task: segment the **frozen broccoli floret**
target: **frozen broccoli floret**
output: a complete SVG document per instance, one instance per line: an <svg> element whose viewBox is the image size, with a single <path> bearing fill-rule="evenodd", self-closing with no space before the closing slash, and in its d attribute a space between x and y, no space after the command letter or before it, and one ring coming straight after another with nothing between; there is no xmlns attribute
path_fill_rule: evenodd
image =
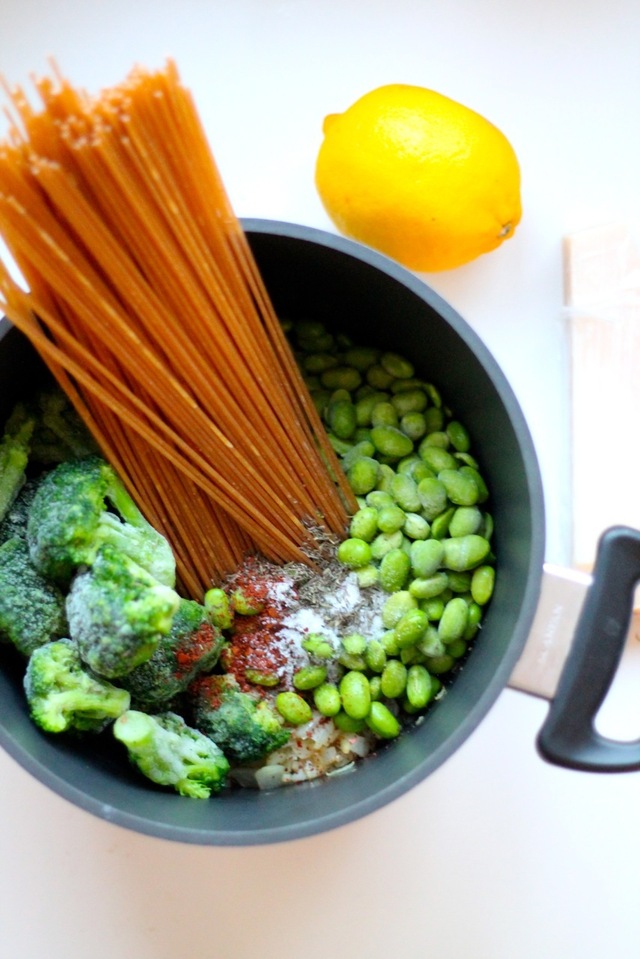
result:
<svg viewBox="0 0 640 959"><path fill-rule="evenodd" d="M157 648L150 658L121 679L122 685L131 692L133 707L149 711L165 708L180 694L185 691L197 674L211 670L215 666L224 642L222 633L211 623L208 610L195 601L182 599L168 634L160 638Z"/></svg>
<svg viewBox="0 0 640 959"><path fill-rule="evenodd" d="M70 730L85 732L99 732L129 708L130 698L128 693L93 675L83 666L76 645L66 637L39 647L30 657L24 679L24 688L32 719L40 727L47 732L58 733Z"/></svg>
<svg viewBox="0 0 640 959"><path fill-rule="evenodd" d="M4 434L0 443L0 521L3 519L26 481L26 468L28 463L30 443L36 420L30 415L23 404L16 404L5 426Z"/></svg>
<svg viewBox="0 0 640 959"><path fill-rule="evenodd" d="M188 699L194 725L213 739L233 763L241 764L258 760L285 744L290 737L290 732L284 728L274 707L265 698L258 699L241 690L234 678L229 675L210 675L196 679L189 688Z"/></svg>
<svg viewBox="0 0 640 959"><path fill-rule="evenodd" d="M159 583L143 568L111 546L104 546L98 553L91 567L74 578L66 602L66 609L70 636L76 642L83 661L97 674L111 678L123 676L152 656L162 635L168 634L180 603L180 597L172 588Z"/></svg>
<svg viewBox="0 0 640 959"><path fill-rule="evenodd" d="M20 491L17 497L9 508L0 524L0 543L17 536L26 541L27 533L27 524L30 507L41 479L41 478L28 479Z"/></svg>
<svg viewBox="0 0 640 959"><path fill-rule="evenodd" d="M36 424L31 444L31 459L40 464L51 466L71 459L85 457L98 452L97 444L86 426L63 391L56 387L42 392L37 396L34 405Z"/></svg>
<svg viewBox="0 0 640 959"><path fill-rule="evenodd" d="M154 715L130 709L117 719L113 727L114 736L126 746L131 761L150 780L160 785L171 786L181 795L196 798L208 798L212 792L219 792L225 784L229 768L229 762L216 744L201 732L188 726L180 716L171 712Z"/></svg>
<svg viewBox="0 0 640 959"><path fill-rule="evenodd" d="M24 656L29 656L35 649L51 640L65 636L67 632L64 595L55 585L48 582L38 573L31 563L26 542L18 537L14 537L0 545L0 639L11 641Z"/></svg>
<svg viewBox="0 0 640 959"><path fill-rule="evenodd" d="M149 524L131 498L116 473L106 461L97 455L62 463L49 472L40 483L29 512L27 534L32 561L44 576L66 586L79 567L92 565L102 545L109 544L128 556L166 586L175 586L175 560L167 540Z"/></svg>

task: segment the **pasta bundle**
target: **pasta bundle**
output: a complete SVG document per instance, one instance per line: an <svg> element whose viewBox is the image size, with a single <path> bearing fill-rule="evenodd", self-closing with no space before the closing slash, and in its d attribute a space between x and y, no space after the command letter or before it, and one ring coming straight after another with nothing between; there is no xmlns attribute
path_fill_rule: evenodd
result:
<svg viewBox="0 0 640 959"><path fill-rule="evenodd" d="M167 536L175 551L182 590L194 597L240 564L248 551L258 551L275 562L308 561L316 545L314 527L341 536L355 504L263 284L240 224L234 215L192 99L180 81L174 62L157 72L136 68L122 84L93 97L75 89L59 74L35 82L43 107L34 111L21 88L7 90L12 108L10 134L0 148L0 231L27 284L26 292L0 263L0 307L36 348L151 522Z"/></svg>

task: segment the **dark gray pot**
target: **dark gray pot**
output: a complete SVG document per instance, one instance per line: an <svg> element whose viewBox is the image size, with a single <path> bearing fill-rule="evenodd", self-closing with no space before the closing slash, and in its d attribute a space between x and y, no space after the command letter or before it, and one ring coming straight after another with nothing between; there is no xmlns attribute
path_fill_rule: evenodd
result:
<svg viewBox="0 0 640 959"><path fill-rule="evenodd" d="M10 657L0 673L0 744L29 772L65 798L100 817L139 832L183 842L222 845L260 844L294 839L327 830L366 815L404 793L443 763L478 725L504 687L526 641L539 595L544 553L544 511L539 470L529 431L511 388L488 350L460 316L426 285L393 262L357 244L317 230L270 221L250 220L243 222L270 293L280 316L318 317L351 332L365 344L376 344L409 355L421 374L436 384L473 435L474 449L492 493L491 509L496 522L495 549L499 564L497 588L474 651L450 691L429 713L426 721L374 757L364 760L354 772L330 779L269 792L237 791L206 801L184 799L143 784L128 767L120 750L109 746L96 754L94 741L79 742L43 736L29 721L21 688L21 667ZM20 334L4 320L0 324L0 414L5 415L16 397L30 390L42 374L35 356Z"/></svg>

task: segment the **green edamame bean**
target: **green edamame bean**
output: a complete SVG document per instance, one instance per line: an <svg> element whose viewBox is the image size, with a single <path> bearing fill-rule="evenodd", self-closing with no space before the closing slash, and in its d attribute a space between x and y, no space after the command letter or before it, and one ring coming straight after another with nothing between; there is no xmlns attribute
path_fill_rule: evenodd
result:
<svg viewBox="0 0 640 959"><path fill-rule="evenodd" d="M373 561L381 561L386 554L393 550L402 548L403 540L403 535L401 529L392 533L380 533L371 543L371 553Z"/></svg>
<svg viewBox="0 0 640 959"><path fill-rule="evenodd" d="M454 658L446 653L441 655L428 658L426 665L426 667L430 673L440 675L450 671L452 669L456 662Z"/></svg>
<svg viewBox="0 0 640 959"><path fill-rule="evenodd" d="M468 474L463 473L457 468L443 469L438 474L438 478L443 484L447 492L447 496L452 503L457 506L472 506L476 504L479 496L479 492L477 484L474 478Z"/></svg>
<svg viewBox="0 0 640 959"><path fill-rule="evenodd" d="M323 683L314 689L313 696L314 704L319 713L324 716L333 717L339 713L342 707L341 697L337 686L332 683Z"/></svg>
<svg viewBox="0 0 640 959"><path fill-rule="evenodd" d="M478 497L477 502L481 504L488 500L489 492L485 482L478 470L468 465L459 467L459 472L463 475L470 477L475 482L478 489Z"/></svg>
<svg viewBox="0 0 640 959"><path fill-rule="evenodd" d="M329 402L330 402L331 392L323 389L311 389L311 397L315 407L319 415L324 419Z"/></svg>
<svg viewBox="0 0 640 959"><path fill-rule="evenodd" d="M239 587L233 590L229 598L232 610L236 613L248 616L255 615L263 610L264 605L263 601L247 593Z"/></svg>
<svg viewBox="0 0 640 959"><path fill-rule="evenodd" d="M346 366L338 366L325 370L321 375L321 383L325 388L335 390L340 389L344 389L350 392L358 388L362 381L362 377L359 371L352 367Z"/></svg>
<svg viewBox="0 0 640 959"><path fill-rule="evenodd" d="M468 431L463 424L456 420L452 420L447 425L446 430L452 445L458 452L467 453L470 447L470 439Z"/></svg>
<svg viewBox="0 0 640 959"><path fill-rule="evenodd" d="M492 537L494 529L494 524L492 515L485 512L483 515L483 521L481 529L478 532L488 541L490 541Z"/></svg>
<svg viewBox="0 0 640 959"><path fill-rule="evenodd" d="M356 719L348 715L342 708L333 718L334 725L341 731L348 733L359 733L365 728L366 724L364 719Z"/></svg>
<svg viewBox="0 0 640 959"><path fill-rule="evenodd" d="M315 336L297 335L297 344L300 349L307 354L316 353L331 353L335 344L334 337L326 330L320 335Z"/></svg>
<svg viewBox="0 0 640 959"><path fill-rule="evenodd" d="M437 628L430 624L421 638L416 647L425 657L429 658L437 657L445 654L445 646L438 634Z"/></svg>
<svg viewBox="0 0 640 959"><path fill-rule="evenodd" d="M478 470L478 462L469 452L455 451L455 458L462 464L473 467L476 470Z"/></svg>
<svg viewBox="0 0 640 959"><path fill-rule="evenodd" d="M400 650L399 659L408 668L413 665L420 664L424 664L426 661L426 657L419 651L417 644Z"/></svg>
<svg viewBox="0 0 640 959"><path fill-rule="evenodd" d="M483 617L483 607L472 601L468 605L468 619L466 628L462 638L469 643L474 638L478 631Z"/></svg>
<svg viewBox="0 0 640 959"><path fill-rule="evenodd" d="M380 465L375 458L367 456L358 456L346 472L347 478L352 490L357 495L365 495L372 491L376 486L378 482Z"/></svg>
<svg viewBox="0 0 640 959"><path fill-rule="evenodd" d="M374 673L381 673L387 660L387 654L384 646L381 640L373 639L368 642L364 655L367 668Z"/></svg>
<svg viewBox="0 0 640 959"><path fill-rule="evenodd" d="M429 467L438 475L445 469L455 470L458 464L453 456L448 450L436 445L430 445L428 441L428 436L423 439L418 448L418 454Z"/></svg>
<svg viewBox="0 0 640 959"><path fill-rule="evenodd" d="M399 379L395 379L390 388L392 393L395 394L416 389L424 389L424 385L422 380L416 377L408 377L410 378Z"/></svg>
<svg viewBox="0 0 640 959"><path fill-rule="evenodd" d="M436 430L429 433L423 441L425 447L429 447L434 446L446 450L449 448L450 442L449 438L446 432L440 430Z"/></svg>
<svg viewBox="0 0 640 959"><path fill-rule="evenodd" d="M392 483L396 475L395 470L388 464L380 462L379 465L378 476L375 489L388 492Z"/></svg>
<svg viewBox="0 0 640 959"><path fill-rule="evenodd" d="M371 418L373 409L379 404L389 400L389 395L387 392L371 389L371 392L357 399L356 404L356 417L357 425L361 427L371 425Z"/></svg>
<svg viewBox="0 0 640 959"><path fill-rule="evenodd" d="M455 597L446 604L438 625L438 635L442 642L446 645L463 637L468 621L468 606L465 600L461 597Z"/></svg>
<svg viewBox="0 0 640 959"><path fill-rule="evenodd" d="M326 415L327 423L331 431L340 439L347 440L353 436L356 428L356 414L354 404L349 400L342 399L335 402L330 402Z"/></svg>
<svg viewBox="0 0 640 959"><path fill-rule="evenodd" d="M381 612L382 623L386 630L393 630L402 615L410 610L418 607L418 601L408 590L399 590L388 597L382 607Z"/></svg>
<svg viewBox="0 0 640 959"><path fill-rule="evenodd" d="M401 416L400 423L400 428L414 443L423 438L426 432L426 419L422 412L410 411Z"/></svg>
<svg viewBox="0 0 640 959"><path fill-rule="evenodd" d="M438 515L433 521L431 525L431 536L435 539L442 539L448 536L450 523L455 511L455 507L451 507Z"/></svg>
<svg viewBox="0 0 640 959"><path fill-rule="evenodd" d="M455 659L460 659L467 652L468 645L464 638L462 637L453 641L446 646L447 652L448 655Z"/></svg>
<svg viewBox="0 0 640 959"><path fill-rule="evenodd" d="M327 437L334 451L339 457L343 457L352 450L353 444L348 440L344 440L336 436L336 435L328 431Z"/></svg>
<svg viewBox="0 0 640 959"><path fill-rule="evenodd" d="M447 508L448 500L446 488L439 478L432 476L422 479L417 485L417 492L423 516L428 520L433 520Z"/></svg>
<svg viewBox="0 0 640 959"><path fill-rule="evenodd" d="M277 710L286 722L290 725L297 726L302 725L310 721L312 717L312 711L310 706L305 699L292 691L287 691L277 694L275 701L275 706Z"/></svg>
<svg viewBox="0 0 640 959"><path fill-rule="evenodd" d="M381 675L381 691L383 696L390 699L398 698L404 693L406 686L408 669L399 659L389 659L386 664Z"/></svg>
<svg viewBox="0 0 640 959"><path fill-rule="evenodd" d="M401 507L405 512L420 512L422 508L422 504L418 489L418 485L414 479L409 475L400 473L395 475L390 484L389 490L397 505Z"/></svg>
<svg viewBox="0 0 640 959"><path fill-rule="evenodd" d="M305 372L313 374L319 374L326 370L337 366L339 361L335 355L328 353L312 353L306 355L302 361L302 367Z"/></svg>
<svg viewBox="0 0 640 959"><path fill-rule="evenodd" d="M428 616L424 610L417 608L404 613L394 628L397 646L400 650L411 647L419 641L429 624Z"/></svg>
<svg viewBox="0 0 640 959"><path fill-rule="evenodd" d="M373 563L359 568L354 571L359 585L361 589L366 589L376 585L379 581L379 571L377 566Z"/></svg>
<svg viewBox="0 0 640 959"><path fill-rule="evenodd" d="M475 506L459 506L455 511L452 517L449 528L449 536L454 537L461 536L479 532L483 522L483 513Z"/></svg>
<svg viewBox="0 0 640 959"><path fill-rule="evenodd" d="M395 630L393 629L389 629L383 633L379 640L387 657L396 657L401 653L397 644Z"/></svg>
<svg viewBox="0 0 640 959"><path fill-rule="evenodd" d="M445 420L442 409L434 404L425 411L425 423L427 436L428 435L433 432L442 430ZM425 391L428 392L428 389L425 385Z"/></svg>
<svg viewBox="0 0 640 959"><path fill-rule="evenodd" d="M371 547L368 543L361 539L350 537L342 542L338 547L337 552L337 558L339 562L348 567L354 569L371 564L372 554Z"/></svg>
<svg viewBox="0 0 640 959"><path fill-rule="evenodd" d="M405 521L401 531L411 540L426 540L430 534L430 528L429 524L425 518L419 514L414 512L407 512L405 515Z"/></svg>
<svg viewBox="0 0 640 959"><path fill-rule="evenodd" d="M337 662L346 669L355 671L364 672L367 667L366 661L363 655L357 654L352 654L341 648L337 657Z"/></svg>
<svg viewBox="0 0 640 959"><path fill-rule="evenodd" d="M369 385L379 390L387 390L393 382L394 378L391 374L387 372L381 364L374 364L367 369L366 374L366 380Z"/></svg>
<svg viewBox="0 0 640 959"><path fill-rule="evenodd" d="M461 594L466 594L470 592L471 578L471 571L465 571L460 572L456 571L449 571L447 575L448 586L452 593Z"/></svg>
<svg viewBox="0 0 640 959"><path fill-rule="evenodd" d="M369 681L370 693L371 702L378 701L381 697L381 679L379 675L374 675L376 676L369 677Z"/></svg>
<svg viewBox="0 0 640 959"><path fill-rule="evenodd" d="M346 365L353 367L362 372L364 372L371 366L378 362L380 355L380 351L372 347L358 347L351 348L344 352L343 358Z"/></svg>
<svg viewBox="0 0 640 959"><path fill-rule="evenodd" d="M360 455L365 455L373 457L375 456L375 448L371 442L369 432L369 428L364 426L357 426L351 441L355 445L366 442L367 444L367 448L365 452L361 452Z"/></svg>
<svg viewBox="0 0 640 959"><path fill-rule="evenodd" d="M376 489L367 494L366 501L367 506L370 506L377 510L383 509L386 507L395 505L393 498L388 492Z"/></svg>
<svg viewBox="0 0 640 959"><path fill-rule="evenodd" d="M413 478L413 471L416 465L422 463L419 457L414 452L399 461L395 464L396 472L407 474Z"/></svg>
<svg viewBox="0 0 640 959"><path fill-rule="evenodd" d="M295 672L293 676L293 684L296 689L303 691L311 690L324 683L327 677L327 668L317 665L309 665L303 667Z"/></svg>
<svg viewBox="0 0 640 959"><path fill-rule="evenodd" d="M425 600L420 603L420 607L426 614L430 622L438 621L440 619L444 610L445 604L442 598L438 596L434 597L434 598Z"/></svg>
<svg viewBox="0 0 640 959"><path fill-rule="evenodd" d="M409 455L413 449L413 444L409 437L396 427L392 426L378 426L372 428L370 432L371 439L378 452L384 456L394 460L398 460L405 456Z"/></svg>
<svg viewBox="0 0 640 959"><path fill-rule="evenodd" d="M448 577L445 572L441 571L433 574L427 577L416 577L408 584L408 590L411 596L418 600L427 600L441 595L448 586Z"/></svg>
<svg viewBox="0 0 640 959"><path fill-rule="evenodd" d="M443 539L444 553L442 565L448 569L458 571L470 570L478 566L487 556L490 550L490 546L487 540L477 534L469 534L461 537Z"/></svg>
<svg viewBox="0 0 640 959"><path fill-rule="evenodd" d="M367 640L361 633L352 633L343 637L341 641L342 646L346 652L352 655L362 655L365 651L367 647Z"/></svg>
<svg viewBox="0 0 640 959"><path fill-rule="evenodd" d="M418 485L423 479L430 477L435 479L435 474L427 465L424 461L420 460L420 462L414 466L411 472L411 476Z"/></svg>
<svg viewBox="0 0 640 959"><path fill-rule="evenodd" d="M399 421L398 413L392 403L387 401L378 403L374 406L371 412L371 427L392 426L397 426Z"/></svg>
<svg viewBox="0 0 640 959"><path fill-rule="evenodd" d="M422 540L412 543L410 550L411 569L416 577L426 578L432 576L438 569L441 565L444 555L444 548L442 541L430 539L431 540Z"/></svg>
<svg viewBox="0 0 640 959"><path fill-rule="evenodd" d="M428 703L431 696L431 677L424 665L417 664L410 666L407 674L406 695L408 701L415 709L423 709Z"/></svg>
<svg viewBox="0 0 640 959"><path fill-rule="evenodd" d="M245 670L245 679L254 685L269 688L277 686L281 682L277 673L263 671L249 668Z"/></svg>
<svg viewBox="0 0 640 959"><path fill-rule="evenodd" d="M371 704L371 708L366 720L367 725L376 736L383 739L389 739L396 738L402 729L398 720L384 703L376 701Z"/></svg>
<svg viewBox="0 0 640 959"><path fill-rule="evenodd" d="M321 320L305 319L296 322L295 327L296 342L300 343L322 338L328 333L325 325Z"/></svg>
<svg viewBox="0 0 640 959"><path fill-rule="evenodd" d="M493 593L495 581L495 569L491 566L483 565L476 568L473 572L470 589L474 601L480 606L485 605L490 599Z"/></svg>
<svg viewBox="0 0 640 959"><path fill-rule="evenodd" d="M393 593L403 589L409 576L411 565L410 558L404 550L402 548L391 550L381 559L379 570L379 583L382 589L388 592Z"/></svg>
<svg viewBox="0 0 640 959"><path fill-rule="evenodd" d="M223 589L219 588L211 588L205 593L203 603L208 612L209 617L213 625L222 630L230 629L233 624L234 617L229 598Z"/></svg>
<svg viewBox="0 0 640 959"><path fill-rule="evenodd" d="M350 537L363 540L369 544L378 533L378 512L375 508L366 506L356 512L352 517L349 529Z"/></svg>
<svg viewBox="0 0 640 959"><path fill-rule="evenodd" d="M484 614L483 607L476 603L475 601L471 600L468 604L468 625L478 626L482 619Z"/></svg>
<svg viewBox="0 0 640 959"><path fill-rule="evenodd" d="M404 357L392 351L386 351L380 358L380 365L395 379L408 379L413 377L415 371L413 365Z"/></svg>
<svg viewBox="0 0 640 959"><path fill-rule="evenodd" d="M396 411L397 415L401 417L410 413L423 413L426 409L428 405L428 399L423 389L414 389L393 395L391 402Z"/></svg>
<svg viewBox="0 0 640 959"><path fill-rule="evenodd" d="M351 394L349 390L344 388L337 388L332 391L330 399L330 404L342 402L351 402Z"/></svg>
<svg viewBox="0 0 640 959"><path fill-rule="evenodd" d="M339 688L343 709L352 719L363 719L368 715L371 705L371 700L369 682L367 678L362 672L354 671L348 671L340 681Z"/></svg>
<svg viewBox="0 0 640 959"><path fill-rule="evenodd" d="M333 646L322 634L316 633L310 633L307 637L301 644L303 649L311 656L321 659L329 659L333 657L335 651Z"/></svg>
<svg viewBox="0 0 640 959"><path fill-rule="evenodd" d="M393 506L384 507L377 513L376 522L378 529L384 533L392 533L403 528L406 520L406 514L402 508L394 504Z"/></svg>
<svg viewBox="0 0 640 959"><path fill-rule="evenodd" d="M440 408L443 406L442 399L439 391L435 385L431 383L425 382L423 386L433 406Z"/></svg>
<svg viewBox="0 0 640 959"><path fill-rule="evenodd" d="M365 382L355 391L354 390L353 396L356 402L369 396L377 392L372 386Z"/></svg>

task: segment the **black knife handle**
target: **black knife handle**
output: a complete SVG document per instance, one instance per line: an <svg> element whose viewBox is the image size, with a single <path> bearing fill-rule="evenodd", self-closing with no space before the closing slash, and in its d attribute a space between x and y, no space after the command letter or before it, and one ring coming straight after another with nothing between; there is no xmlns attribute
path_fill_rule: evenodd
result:
<svg viewBox="0 0 640 959"><path fill-rule="evenodd" d="M640 740L620 742L601 735L595 728L596 717L614 678L626 641L633 608L634 589L640 577L640 531L621 526L609 528L601 537L598 546L593 581L587 592L567 661L544 724L538 736L537 747L543 758L557 765L588 771L617 772L640 769Z"/></svg>

